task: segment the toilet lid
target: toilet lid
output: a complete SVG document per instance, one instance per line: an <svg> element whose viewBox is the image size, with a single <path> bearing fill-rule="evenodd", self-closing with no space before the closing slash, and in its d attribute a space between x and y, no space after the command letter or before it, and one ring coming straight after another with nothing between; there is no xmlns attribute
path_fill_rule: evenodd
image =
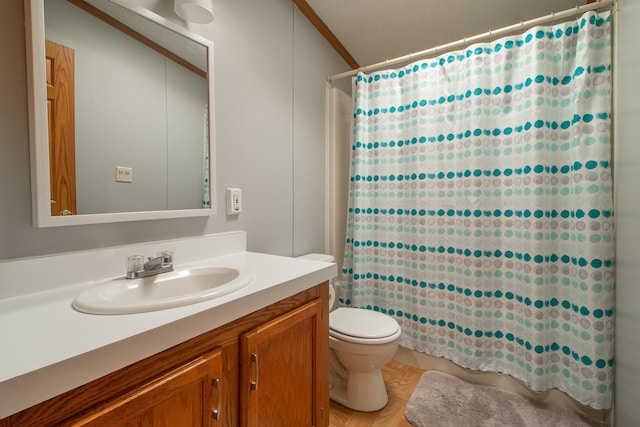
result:
<svg viewBox="0 0 640 427"><path fill-rule="evenodd" d="M386 314L364 309L340 307L330 313L329 322L330 330L337 332L343 335L360 338L373 339L389 337L397 333L400 327L394 319Z"/></svg>

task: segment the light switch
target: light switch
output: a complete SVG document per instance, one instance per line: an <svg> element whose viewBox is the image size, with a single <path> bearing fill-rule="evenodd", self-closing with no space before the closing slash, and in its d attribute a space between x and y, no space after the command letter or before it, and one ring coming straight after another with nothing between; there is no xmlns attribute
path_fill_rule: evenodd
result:
<svg viewBox="0 0 640 427"><path fill-rule="evenodd" d="M116 182L119 182L132 183L132 168L128 167L126 167L116 166Z"/></svg>

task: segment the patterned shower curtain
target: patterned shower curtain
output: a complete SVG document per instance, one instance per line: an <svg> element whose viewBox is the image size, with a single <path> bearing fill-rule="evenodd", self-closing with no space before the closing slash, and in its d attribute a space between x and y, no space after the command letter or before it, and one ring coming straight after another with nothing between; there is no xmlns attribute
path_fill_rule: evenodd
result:
<svg viewBox="0 0 640 427"><path fill-rule="evenodd" d="M384 312L396 318L404 330L400 345L444 358L470 369L507 373L537 390L557 388L592 408L611 408L613 381L614 232L611 163L611 57L610 14L590 12L574 21L547 27L536 27L527 32L408 65L401 69L358 75L356 80L347 237L340 299L342 304Z"/></svg>
<svg viewBox="0 0 640 427"><path fill-rule="evenodd" d="M209 136L209 115L208 106L205 106L203 110L203 169L203 183L202 204L202 208L211 208L210 191L210 154L209 149L210 145Z"/></svg>

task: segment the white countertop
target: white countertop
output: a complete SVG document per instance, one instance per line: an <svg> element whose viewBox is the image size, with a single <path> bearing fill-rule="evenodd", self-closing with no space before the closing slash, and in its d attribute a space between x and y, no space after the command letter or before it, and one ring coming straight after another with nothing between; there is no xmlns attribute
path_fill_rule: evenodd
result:
<svg viewBox="0 0 640 427"><path fill-rule="evenodd" d="M6 299L0 299L0 340L2 347L0 354L0 419L147 357L330 279L336 275L336 264L248 252L240 252L190 263L188 266L219 266L249 269L254 275L253 281L244 288L215 299L182 307L137 314L117 315L94 315L81 313L73 309L71 304L78 292L94 284L78 284ZM176 269L184 267L177 263Z"/></svg>

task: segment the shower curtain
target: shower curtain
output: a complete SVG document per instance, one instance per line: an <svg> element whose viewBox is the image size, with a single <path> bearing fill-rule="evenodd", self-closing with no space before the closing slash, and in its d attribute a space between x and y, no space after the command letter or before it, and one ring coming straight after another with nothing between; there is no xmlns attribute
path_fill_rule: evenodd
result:
<svg viewBox="0 0 640 427"><path fill-rule="evenodd" d="M611 407L613 380L614 245L610 131L611 107L611 46L609 13L590 12L571 22L545 27L536 27L527 32L411 64L403 68L358 75L355 81L354 118L347 231L340 301L344 305L380 311L396 318L404 330L400 345L445 358L466 368L510 374L535 390L558 388L586 405L599 409Z"/></svg>
<svg viewBox="0 0 640 427"><path fill-rule="evenodd" d="M205 106L203 110L203 179L202 208L211 208L210 193L210 158L209 148L210 144L209 139L209 117L208 106Z"/></svg>

